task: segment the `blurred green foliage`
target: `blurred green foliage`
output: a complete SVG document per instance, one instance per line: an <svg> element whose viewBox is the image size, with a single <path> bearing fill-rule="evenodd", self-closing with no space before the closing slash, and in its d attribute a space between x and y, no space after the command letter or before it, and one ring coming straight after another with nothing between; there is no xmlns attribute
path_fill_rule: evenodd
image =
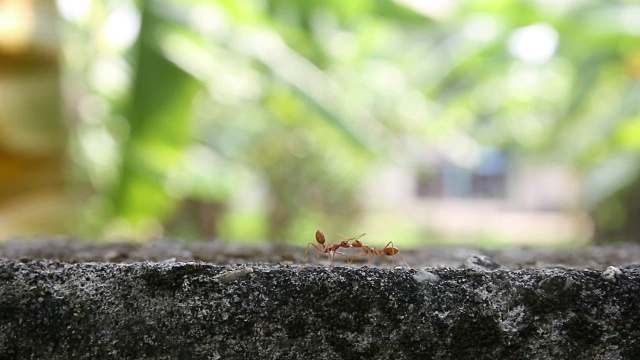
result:
<svg viewBox="0 0 640 360"><path fill-rule="evenodd" d="M597 215L600 204L609 204L627 186L638 188L640 136L640 7L629 2L547 1L404 1L327 0L301 1L151 0L93 0L79 10L59 1L65 24L65 56L69 80L82 84L78 92L79 115L73 152L80 181L85 181L87 204L82 223L85 234L145 237L163 233L181 237L262 238L296 240L322 226L328 233L361 231L353 226L362 210L358 197L363 178L371 178L373 166L386 161L413 163L409 155L416 142L442 146L463 139L467 145L507 149L522 156L544 157L574 167L585 175L585 204Z"/></svg>

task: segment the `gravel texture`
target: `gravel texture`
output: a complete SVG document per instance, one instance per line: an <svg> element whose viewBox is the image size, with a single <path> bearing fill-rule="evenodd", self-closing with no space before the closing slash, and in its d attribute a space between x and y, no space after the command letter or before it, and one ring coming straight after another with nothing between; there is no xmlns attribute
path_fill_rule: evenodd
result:
<svg viewBox="0 0 640 360"><path fill-rule="evenodd" d="M376 259L376 267L369 268L359 263L351 267L315 266L315 255L309 264L300 264L302 249L279 247L247 248L209 244L181 245L165 242L148 245L93 245L65 242L37 242L0 244L0 338L0 358L69 359L423 359L467 358L480 359L562 358L581 359L640 359L640 275L638 247L630 245L550 252L518 249L492 252L455 248L403 254L413 268L390 269L390 260ZM447 256L428 257L439 251Z"/></svg>

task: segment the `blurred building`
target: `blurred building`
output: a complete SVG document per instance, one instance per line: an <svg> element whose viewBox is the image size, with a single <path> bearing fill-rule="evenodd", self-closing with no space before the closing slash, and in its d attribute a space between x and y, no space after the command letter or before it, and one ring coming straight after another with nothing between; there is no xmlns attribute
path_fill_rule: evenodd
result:
<svg viewBox="0 0 640 360"><path fill-rule="evenodd" d="M507 243L527 245L550 245L572 241L587 241L592 230L588 218L580 206L580 177L567 168L546 163L528 163L514 159L508 153L492 149L481 149L476 160L466 166L456 162L443 151L429 148L417 153L410 165L398 165L384 166L375 172L376 176L369 184L366 197L367 208L373 211L394 211L413 223L419 224L422 231L439 239L473 240L478 238L495 239L500 243Z"/></svg>

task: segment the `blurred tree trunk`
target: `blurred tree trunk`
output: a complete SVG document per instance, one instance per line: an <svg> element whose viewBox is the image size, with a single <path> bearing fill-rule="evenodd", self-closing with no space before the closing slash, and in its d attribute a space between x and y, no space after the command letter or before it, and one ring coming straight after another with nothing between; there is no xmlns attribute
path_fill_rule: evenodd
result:
<svg viewBox="0 0 640 360"><path fill-rule="evenodd" d="M60 69L58 60L59 44L56 30L57 14L54 0L0 0L0 72L0 238L15 235L26 235L60 233L68 233L69 213L68 198L65 183L67 168L66 144L67 134L61 115Z"/></svg>
<svg viewBox="0 0 640 360"><path fill-rule="evenodd" d="M114 218L127 220L133 228L132 232L124 235L139 238L159 236L154 227L150 230L144 228L144 222L148 220L161 224L168 219L177 207L177 200L168 195L164 185L168 173L181 159L189 139L191 113L193 99L202 86L199 82L168 59L162 48L158 36L167 24L167 20L160 17L156 14L153 0L141 1L142 20L137 45L137 56L131 95L127 116L130 127L130 135L124 145L120 180L113 192Z"/></svg>
<svg viewBox="0 0 640 360"><path fill-rule="evenodd" d="M220 220L224 215L227 210L227 206L224 202L209 201L187 198L182 201L178 210L166 223L166 231L171 234L179 234L184 238L190 238L211 241L216 240L220 235Z"/></svg>

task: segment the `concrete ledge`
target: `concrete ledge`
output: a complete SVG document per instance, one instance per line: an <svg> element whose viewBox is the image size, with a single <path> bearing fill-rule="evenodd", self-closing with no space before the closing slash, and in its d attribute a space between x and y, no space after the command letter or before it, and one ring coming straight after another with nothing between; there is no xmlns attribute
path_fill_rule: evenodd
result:
<svg viewBox="0 0 640 360"><path fill-rule="evenodd" d="M550 358L597 359L640 358L640 268L621 269L610 267L603 270L539 269L482 271L471 269L431 268L416 270L399 270L266 264L249 264L241 266L220 266L199 262L109 264L105 263L68 263L45 260L0 259L0 353L2 358L93 359L101 358L118 359L261 359L429 359L456 358L493 359Z"/></svg>

